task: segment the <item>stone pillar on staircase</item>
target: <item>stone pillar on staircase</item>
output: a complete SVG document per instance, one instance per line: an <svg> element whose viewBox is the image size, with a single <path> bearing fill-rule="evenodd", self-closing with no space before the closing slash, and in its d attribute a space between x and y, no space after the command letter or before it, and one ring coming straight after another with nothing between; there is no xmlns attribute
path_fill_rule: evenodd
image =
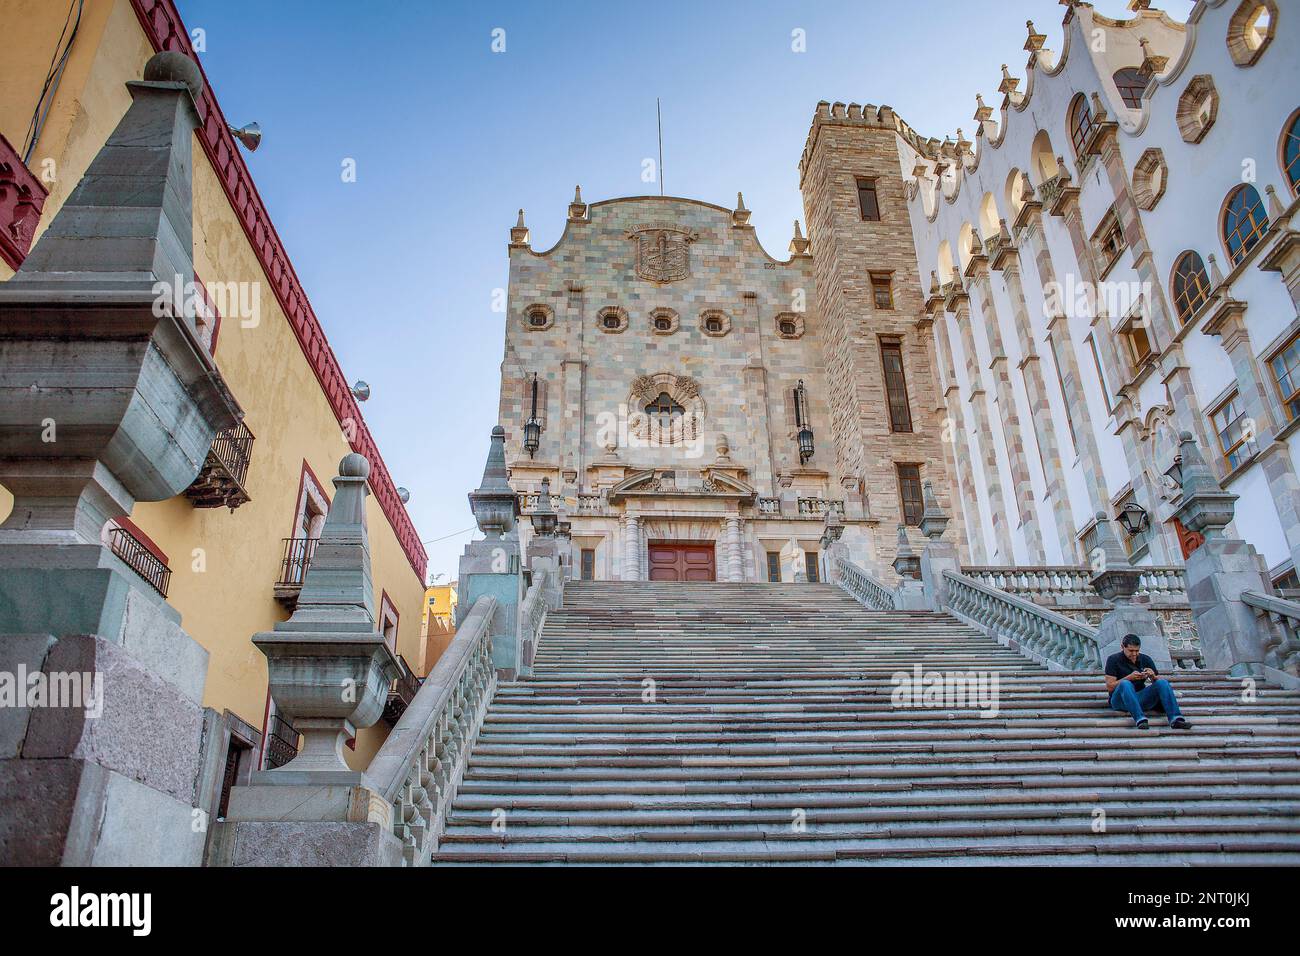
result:
<svg viewBox="0 0 1300 956"><path fill-rule="evenodd" d="M392 807L361 772L348 768L343 745L358 729L374 724L382 715L391 682L400 673L397 659L376 626L372 612L374 598L365 510L369 462L353 452L342 459L334 483L336 491L292 617L252 639L268 660L271 699L304 737L304 745L293 759L277 768L254 773L249 785L232 788L226 819L213 836L212 863L225 866L271 865L398 866L403 848L392 830Z"/></svg>
<svg viewBox="0 0 1300 956"><path fill-rule="evenodd" d="M1187 559L1184 570L1189 604L1206 666L1236 676L1266 676L1266 635L1257 622L1255 612L1239 598L1247 590L1265 595L1272 590L1260 556L1248 542L1228 536L1226 530L1234 515L1236 496L1223 490L1201 454L1193 435L1186 431L1179 437L1182 462L1182 503L1175 515L1187 530L1203 534L1205 539Z"/></svg>
<svg viewBox="0 0 1300 956"><path fill-rule="evenodd" d="M900 524L897 529L896 555L892 565L900 579L894 593L895 609L902 611L920 611L929 610L921 580L921 559L912 548L908 539L905 525Z"/></svg>
<svg viewBox="0 0 1300 956"><path fill-rule="evenodd" d="M824 563L821 568L823 581L837 585L840 581L839 560L848 556L848 548L841 539L846 525L836 509L831 508L826 510L823 529L820 539L820 560Z"/></svg>
<svg viewBox="0 0 1300 956"><path fill-rule="evenodd" d="M921 580L927 609L934 611L943 611L946 598L946 586L943 575L947 571L960 572L960 563L955 545L941 540L949 521L948 516L940 510L931 482L927 479L923 484L923 511L919 529L929 539L921 555L920 566Z"/></svg>
<svg viewBox="0 0 1300 956"><path fill-rule="evenodd" d="M0 290L0 328L5 329L0 374L0 481L14 496L13 510L0 529L0 673L43 677L58 699L28 700L33 684L19 676L23 706L0 707L0 865L177 866L201 864L206 836L203 820L216 782L202 703L209 656L181 627L180 616L163 597L100 542L106 523L129 515L137 501L163 501L179 494L196 478L217 431L236 425L244 416L206 352L197 346L192 313L154 288L192 289L192 139L203 80L192 59L167 51L146 62L143 81L127 83L132 103L19 270ZM53 418L57 442L38 425Z"/></svg>
<svg viewBox="0 0 1300 956"><path fill-rule="evenodd" d="M520 670L520 652L517 625L517 612L523 596L520 545L516 526L519 513L518 497L508 483L504 447L504 428L499 425L492 430L490 447L480 487L469 494L470 507L484 539L468 543L459 562L459 589L458 619L468 614L479 597L490 595L497 599L498 605L491 624L494 666L503 680L513 680Z"/></svg>
<svg viewBox="0 0 1300 956"><path fill-rule="evenodd" d="M1142 570L1132 565L1113 530L1112 523L1105 513L1096 514L1091 585L1102 598L1113 605L1097 625L1097 641L1102 663L1111 655L1120 651L1122 639L1129 634L1136 635L1141 643L1142 652L1151 658L1158 671L1165 672L1173 669L1168 643L1158 618L1149 608L1149 597L1136 597Z"/></svg>

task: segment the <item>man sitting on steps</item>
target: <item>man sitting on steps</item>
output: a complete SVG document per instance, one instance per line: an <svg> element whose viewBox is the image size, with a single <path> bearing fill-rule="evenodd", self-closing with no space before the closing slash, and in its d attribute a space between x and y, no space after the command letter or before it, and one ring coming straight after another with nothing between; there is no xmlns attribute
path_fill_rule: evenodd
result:
<svg viewBox="0 0 1300 956"><path fill-rule="evenodd" d="M1150 726L1144 710L1157 707L1167 715L1171 728L1190 729L1192 725L1181 715L1174 691L1168 680L1159 677L1151 658L1140 653L1140 639L1134 634L1127 634L1121 641L1121 652L1110 655L1105 664L1105 681L1112 709L1132 714L1137 729L1145 730Z"/></svg>

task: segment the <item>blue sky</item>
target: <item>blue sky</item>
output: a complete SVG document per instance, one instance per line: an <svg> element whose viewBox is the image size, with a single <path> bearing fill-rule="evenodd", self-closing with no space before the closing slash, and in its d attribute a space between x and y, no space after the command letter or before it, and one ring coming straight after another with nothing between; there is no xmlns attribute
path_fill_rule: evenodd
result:
<svg viewBox="0 0 1300 956"><path fill-rule="evenodd" d="M537 250L558 240L576 183L587 201L659 191L641 181L642 161L656 154L655 97L663 99L666 192L730 206L741 189L764 248L783 259L794 219L802 217L796 165L818 100L889 104L922 135L972 134L976 91L996 107L1001 62L1023 77L1026 18L1060 50L1062 7L1054 0L858 0L854 2L498 2L452 3L406 0L178 0L186 25L206 33L201 60L228 118L236 124L257 120L265 135L257 154L245 154L271 215L348 377L370 382L373 396L362 408L396 481L413 492L409 508L430 554L429 571L453 575L472 522L465 495L478 483L496 410L505 314L492 311L493 290L507 286L507 233L522 205ZM1099 13L1128 17L1123 0L1097 0ZM1191 0L1169 0L1159 6L1183 20ZM342 182L343 160L356 160L356 182ZM492 52L493 30L504 30L505 52ZM803 30L805 52L791 50L794 30Z"/></svg>

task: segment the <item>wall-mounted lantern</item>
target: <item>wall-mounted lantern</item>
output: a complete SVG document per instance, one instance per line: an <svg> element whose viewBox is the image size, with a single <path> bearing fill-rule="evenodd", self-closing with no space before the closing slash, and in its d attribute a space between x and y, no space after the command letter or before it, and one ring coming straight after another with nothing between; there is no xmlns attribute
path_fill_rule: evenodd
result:
<svg viewBox="0 0 1300 956"><path fill-rule="evenodd" d="M1132 501L1123 506L1116 518L1121 526L1130 537L1136 536L1150 528L1150 520L1148 512L1137 503Z"/></svg>
<svg viewBox="0 0 1300 956"><path fill-rule="evenodd" d="M799 380L795 393L795 412L797 431L797 439L801 466L813 457L815 449L814 440L814 434L808 422L806 389L803 380Z"/></svg>
<svg viewBox="0 0 1300 956"><path fill-rule="evenodd" d="M537 373L534 373L531 388L531 413L524 426L524 448L532 459L540 445L541 424L537 417L538 390L539 386Z"/></svg>

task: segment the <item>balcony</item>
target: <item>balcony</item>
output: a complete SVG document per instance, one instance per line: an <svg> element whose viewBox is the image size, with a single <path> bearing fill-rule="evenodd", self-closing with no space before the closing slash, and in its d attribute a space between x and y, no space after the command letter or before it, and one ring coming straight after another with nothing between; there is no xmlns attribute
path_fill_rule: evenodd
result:
<svg viewBox="0 0 1300 956"><path fill-rule="evenodd" d="M109 535L110 550L164 598L167 594L171 573L166 564L125 528L115 527L110 530Z"/></svg>
<svg viewBox="0 0 1300 956"><path fill-rule="evenodd" d="M298 754L298 732L288 720L278 715L272 715L268 727L266 742L266 764L268 769L278 768L293 759Z"/></svg>
<svg viewBox="0 0 1300 956"><path fill-rule="evenodd" d="M398 660L402 672L394 681L390 689L387 701L381 718L391 726L395 725L412 701L420 688L422 681L411 669L405 659L399 655Z"/></svg>
<svg viewBox="0 0 1300 956"><path fill-rule="evenodd" d="M245 423L241 423L217 433L200 473L184 493L196 508L228 507L232 511L251 499L244 486L250 462L254 436Z"/></svg>
<svg viewBox="0 0 1300 956"><path fill-rule="evenodd" d="M319 538L295 537L283 539L283 555L280 575L274 586L274 598L291 611L295 608L309 566L319 542Z"/></svg>

